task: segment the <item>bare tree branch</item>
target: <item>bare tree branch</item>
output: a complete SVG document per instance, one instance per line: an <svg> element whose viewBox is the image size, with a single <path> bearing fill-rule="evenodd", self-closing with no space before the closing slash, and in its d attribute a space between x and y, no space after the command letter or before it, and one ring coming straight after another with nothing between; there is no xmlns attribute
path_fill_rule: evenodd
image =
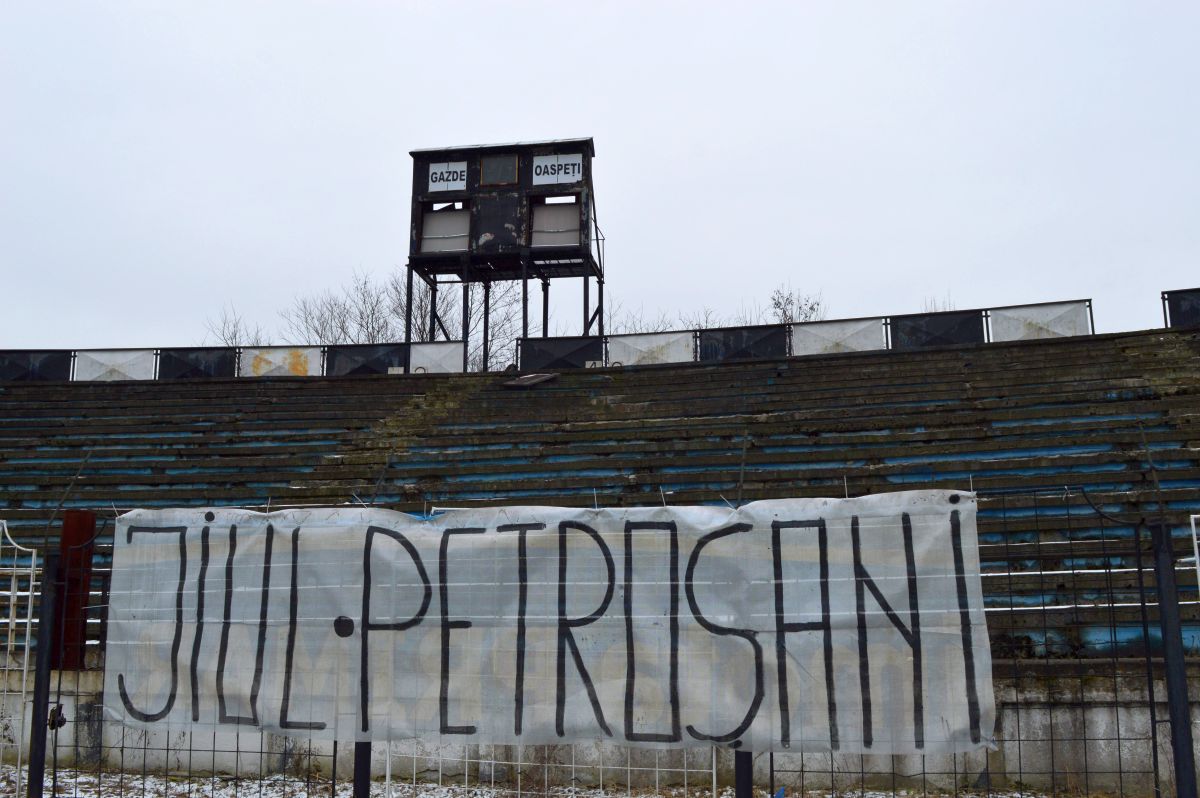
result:
<svg viewBox="0 0 1200 798"><path fill-rule="evenodd" d="M229 347L256 346L264 346L269 345L268 336L259 325L250 326L231 303L228 307L223 307L219 318L215 320L209 319L206 323L207 330L221 345Z"/></svg>
<svg viewBox="0 0 1200 798"><path fill-rule="evenodd" d="M820 320L825 318L826 309L821 294L804 294L788 285L781 284L771 293L769 316L775 323L786 324Z"/></svg>
<svg viewBox="0 0 1200 798"><path fill-rule="evenodd" d="M933 312L939 312L955 310L956 305L948 292L943 300L936 297L926 297L924 301L924 306L923 311L928 313Z"/></svg>
<svg viewBox="0 0 1200 798"><path fill-rule="evenodd" d="M657 316L651 317L646 316L644 308L639 306L636 312L625 308L620 300L614 297L607 304L605 310L605 333L616 335L621 334L654 333L671 330L675 325L670 318L664 312L659 311Z"/></svg>
<svg viewBox="0 0 1200 798"><path fill-rule="evenodd" d="M682 313L678 316L679 324L688 329L710 329L724 326L728 323L724 317L712 308L705 306L698 310Z"/></svg>

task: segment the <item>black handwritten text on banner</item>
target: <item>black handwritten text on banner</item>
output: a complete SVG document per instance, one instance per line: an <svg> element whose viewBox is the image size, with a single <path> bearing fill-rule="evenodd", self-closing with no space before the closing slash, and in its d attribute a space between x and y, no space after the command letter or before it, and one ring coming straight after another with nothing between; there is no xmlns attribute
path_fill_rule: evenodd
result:
<svg viewBox="0 0 1200 798"><path fill-rule="evenodd" d="M303 509L263 514L231 509L134 511L119 518L110 595L104 701L110 715L130 725L183 731L252 728L322 738L385 740L438 734L465 742L544 744L601 738L642 746L726 745L755 751L794 750L897 754L963 751L990 744L994 721L990 656L980 588L973 495L948 491L916 491L843 500L760 501L740 508L666 507L595 510L519 507L448 511L427 519L367 508Z"/></svg>

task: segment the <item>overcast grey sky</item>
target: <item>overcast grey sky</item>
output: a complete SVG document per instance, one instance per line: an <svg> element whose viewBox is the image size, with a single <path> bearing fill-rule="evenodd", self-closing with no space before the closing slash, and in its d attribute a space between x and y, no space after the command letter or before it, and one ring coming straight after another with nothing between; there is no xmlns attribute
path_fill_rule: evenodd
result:
<svg viewBox="0 0 1200 798"><path fill-rule="evenodd" d="M1161 325L1159 290L1200 285L1200 4L1139 2L787 3L288 3L5 3L0 6L0 255L3 265L0 347L166 346L198 343L224 303L269 328L294 296L341 285L356 271L380 275L405 266L412 148L593 135L598 215L608 239L608 294L649 313L712 307L724 312L765 297L780 282L823 295L831 317L918 312L932 296L962 308L1092 296L1101 332ZM568 319L577 316L577 281L571 281Z"/></svg>

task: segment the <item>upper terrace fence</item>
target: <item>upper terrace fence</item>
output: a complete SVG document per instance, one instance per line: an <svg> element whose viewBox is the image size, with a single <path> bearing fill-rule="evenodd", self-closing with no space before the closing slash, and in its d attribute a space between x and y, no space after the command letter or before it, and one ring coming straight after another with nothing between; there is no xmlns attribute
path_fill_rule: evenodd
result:
<svg viewBox="0 0 1200 798"><path fill-rule="evenodd" d="M909 350L940 346L1094 335L1092 300L1083 299L977 309L780 324L596 336L532 337L516 341L515 362L525 371L553 369L720 361L887 350ZM452 373L468 371L467 349L462 341L302 346L194 347L151 349L66 350L0 350L0 380L93 381L388 374ZM1164 325L1183 328L1200 324L1200 289L1162 292Z"/></svg>
<svg viewBox="0 0 1200 798"><path fill-rule="evenodd" d="M525 371L550 369L661 364L693 361L720 362L745 359L791 357L885 350L910 350L941 346L1081 336L1094 334L1091 299L971 310L947 311L886 317L869 317L795 323L598 336L524 338L518 341L519 365Z"/></svg>
<svg viewBox="0 0 1200 798"><path fill-rule="evenodd" d="M149 349L68 350L0 350L0 381L95 381L340 376L391 374L457 373L465 370L465 349L461 340L445 342L361 344L314 346L200 347Z"/></svg>
<svg viewBox="0 0 1200 798"><path fill-rule="evenodd" d="M1163 311L1164 326L1174 328L1186 328L1200 326L1200 288L1170 291L1164 291L1161 296Z"/></svg>

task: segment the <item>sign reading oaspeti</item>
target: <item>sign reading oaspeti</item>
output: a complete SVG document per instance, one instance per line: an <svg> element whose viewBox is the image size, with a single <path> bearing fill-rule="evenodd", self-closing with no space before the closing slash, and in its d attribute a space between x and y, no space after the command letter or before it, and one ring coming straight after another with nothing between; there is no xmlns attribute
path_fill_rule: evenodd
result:
<svg viewBox="0 0 1200 798"><path fill-rule="evenodd" d="M582 154L564 154L535 156L533 160L533 185L568 184L580 182L583 178L583 161Z"/></svg>

